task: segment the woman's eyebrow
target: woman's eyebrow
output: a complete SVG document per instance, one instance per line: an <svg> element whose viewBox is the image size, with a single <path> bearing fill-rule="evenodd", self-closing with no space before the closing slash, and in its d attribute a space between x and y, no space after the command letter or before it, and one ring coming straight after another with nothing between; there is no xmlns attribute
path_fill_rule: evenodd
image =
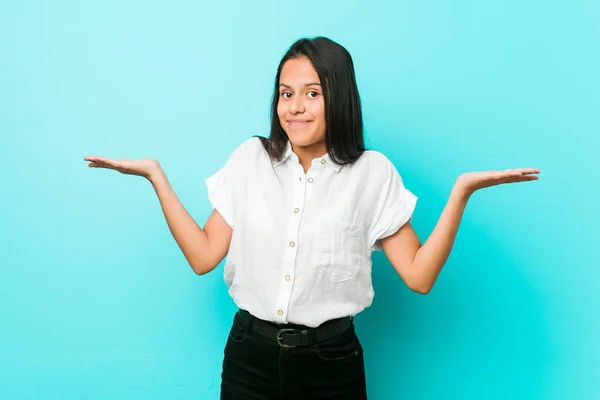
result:
<svg viewBox="0 0 600 400"><path fill-rule="evenodd" d="M310 83L308 83L304 84L305 87L314 86L321 86L320 83L314 82ZM279 85L287 88L292 89L291 86L287 85L283 83L279 83L281 84Z"/></svg>

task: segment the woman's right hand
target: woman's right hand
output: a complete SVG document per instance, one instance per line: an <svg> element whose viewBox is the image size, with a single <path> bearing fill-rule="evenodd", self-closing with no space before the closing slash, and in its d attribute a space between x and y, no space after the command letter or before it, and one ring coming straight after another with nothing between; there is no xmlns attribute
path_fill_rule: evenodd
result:
<svg viewBox="0 0 600 400"><path fill-rule="evenodd" d="M142 176L149 180L160 172L161 168L157 160L148 158L136 160L126 159L115 160L110 158L95 156L87 156L83 159L90 162L88 166L92 168L103 168L116 170L123 174Z"/></svg>

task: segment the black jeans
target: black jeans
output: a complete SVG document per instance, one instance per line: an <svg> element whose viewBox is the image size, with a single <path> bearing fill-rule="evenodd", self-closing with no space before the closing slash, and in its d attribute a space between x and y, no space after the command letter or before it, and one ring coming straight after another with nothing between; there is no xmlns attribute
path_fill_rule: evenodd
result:
<svg viewBox="0 0 600 400"><path fill-rule="evenodd" d="M277 343L250 330L250 324L254 317L243 318L236 312L224 351L221 388L221 400L315 400L326 399L363 400L367 399L362 345L355 333L354 323L344 333L312 346L301 346L293 348L282 348ZM293 324L281 325L269 323L273 326L281 328L307 327Z"/></svg>

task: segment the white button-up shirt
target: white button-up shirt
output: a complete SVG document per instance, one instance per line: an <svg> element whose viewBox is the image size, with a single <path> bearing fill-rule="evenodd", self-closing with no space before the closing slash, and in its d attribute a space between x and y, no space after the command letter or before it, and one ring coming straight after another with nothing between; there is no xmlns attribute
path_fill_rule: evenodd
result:
<svg viewBox="0 0 600 400"><path fill-rule="evenodd" d="M313 160L306 175L289 142L281 162L272 161L258 137L246 141L234 151L224 167L206 180L209 200L233 230L231 242L224 269L224 280L236 305L258 318L278 323L293 323L316 327L328 320L345 316L353 316L372 304L374 294L371 277L371 257L373 250L381 249L378 240L393 234L411 218L417 199L405 186L395 167L382 153L367 150L352 165L338 166L327 155Z"/></svg>

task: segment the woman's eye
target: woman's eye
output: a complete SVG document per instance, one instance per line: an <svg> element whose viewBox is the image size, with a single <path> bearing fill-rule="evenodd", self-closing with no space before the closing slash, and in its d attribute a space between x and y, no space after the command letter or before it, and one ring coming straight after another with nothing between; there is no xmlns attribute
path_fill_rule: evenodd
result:
<svg viewBox="0 0 600 400"><path fill-rule="evenodd" d="M316 98L319 94L319 93L315 91L312 91L308 92L308 93L311 98Z"/></svg>
<svg viewBox="0 0 600 400"><path fill-rule="evenodd" d="M282 94L281 92L281 96L287 99L289 99L291 97L291 93L287 92L283 92Z"/></svg>

